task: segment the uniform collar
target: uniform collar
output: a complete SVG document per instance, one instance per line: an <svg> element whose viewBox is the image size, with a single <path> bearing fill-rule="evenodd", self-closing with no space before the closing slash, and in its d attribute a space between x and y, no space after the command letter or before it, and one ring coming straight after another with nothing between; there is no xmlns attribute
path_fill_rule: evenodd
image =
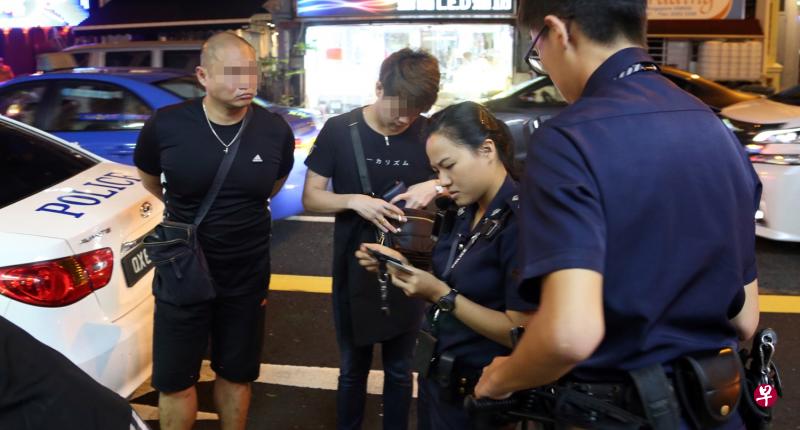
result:
<svg viewBox="0 0 800 430"><path fill-rule="evenodd" d="M634 64L645 62L655 62L647 53L645 49L637 47L632 47L620 50L607 59L590 77L583 92L582 97L590 96L594 94L611 81L615 79L619 74Z"/></svg>
<svg viewBox="0 0 800 430"><path fill-rule="evenodd" d="M484 216L489 217L508 206L514 208L518 203L518 183L509 175L507 175L503 184L491 202ZM477 209L477 203L476 203L459 210L459 215L471 219Z"/></svg>

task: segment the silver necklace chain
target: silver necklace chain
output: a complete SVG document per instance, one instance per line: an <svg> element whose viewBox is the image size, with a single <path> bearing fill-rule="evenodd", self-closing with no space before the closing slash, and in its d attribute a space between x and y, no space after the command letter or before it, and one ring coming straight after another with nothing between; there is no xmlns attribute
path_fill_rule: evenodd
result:
<svg viewBox="0 0 800 430"><path fill-rule="evenodd" d="M239 136L242 131L242 128L244 121L240 123L238 131L230 142L226 144L220 137L217 133L213 126L208 117L206 108L204 103L201 103L203 108L204 116L212 133L224 148L224 153L227 154L231 145L237 140Z"/></svg>

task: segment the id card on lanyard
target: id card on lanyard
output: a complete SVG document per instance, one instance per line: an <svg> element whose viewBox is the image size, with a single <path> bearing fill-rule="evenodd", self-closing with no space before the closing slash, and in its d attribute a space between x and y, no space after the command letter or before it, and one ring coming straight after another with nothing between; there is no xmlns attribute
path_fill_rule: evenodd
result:
<svg viewBox="0 0 800 430"><path fill-rule="evenodd" d="M476 232L472 234L466 244L462 243L463 238L460 233L451 246L445 271L441 279L448 283L454 269L462 260L465 255L481 238L490 239L499 231L510 209L507 207L501 210L497 210L487 217L483 218ZM412 367L421 377L426 377L435 358L438 332L438 326L442 312L437 305L432 305L429 310L427 317L430 323L430 331L420 330L417 337Z"/></svg>

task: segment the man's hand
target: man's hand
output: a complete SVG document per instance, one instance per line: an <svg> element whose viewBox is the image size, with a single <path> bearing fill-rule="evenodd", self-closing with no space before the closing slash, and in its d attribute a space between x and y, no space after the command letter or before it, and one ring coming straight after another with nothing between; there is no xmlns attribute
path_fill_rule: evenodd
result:
<svg viewBox="0 0 800 430"><path fill-rule="evenodd" d="M390 203L394 204L399 201L405 201L405 208L414 209L424 208L436 197L437 193L436 187L438 184L438 180L430 180L432 181L423 182L409 187L407 191L394 197L390 202Z"/></svg>
<svg viewBox="0 0 800 430"><path fill-rule="evenodd" d="M498 356L493 359L492 363L488 366L484 367L481 377L474 390L474 396L478 398L505 399L509 397L514 393L511 392L504 392L498 388L493 380L496 378L498 368L501 368L509 357L505 356Z"/></svg>
<svg viewBox="0 0 800 430"><path fill-rule="evenodd" d="M357 212L364 219L371 222L383 232L395 232L399 231L389 222L387 218L395 219L401 222L405 222L403 211L396 206L381 199L369 197L365 195L355 194L348 201L348 208Z"/></svg>

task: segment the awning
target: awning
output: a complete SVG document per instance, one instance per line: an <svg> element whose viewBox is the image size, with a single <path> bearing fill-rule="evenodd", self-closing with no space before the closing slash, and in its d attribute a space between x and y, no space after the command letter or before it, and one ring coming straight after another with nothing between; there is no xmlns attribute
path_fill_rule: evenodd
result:
<svg viewBox="0 0 800 430"><path fill-rule="evenodd" d="M648 20L648 37L691 39L754 39L763 38L764 33L758 20L754 19L736 20Z"/></svg>
<svg viewBox="0 0 800 430"><path fill-rule="evenodd" d="M95 11L84 21L78 26L73 28L74 31L92 31L176 27L197 27L248 24L253 14L267 14L264 0L241 0L222 2L215 0L114 0Z"/></svg>

